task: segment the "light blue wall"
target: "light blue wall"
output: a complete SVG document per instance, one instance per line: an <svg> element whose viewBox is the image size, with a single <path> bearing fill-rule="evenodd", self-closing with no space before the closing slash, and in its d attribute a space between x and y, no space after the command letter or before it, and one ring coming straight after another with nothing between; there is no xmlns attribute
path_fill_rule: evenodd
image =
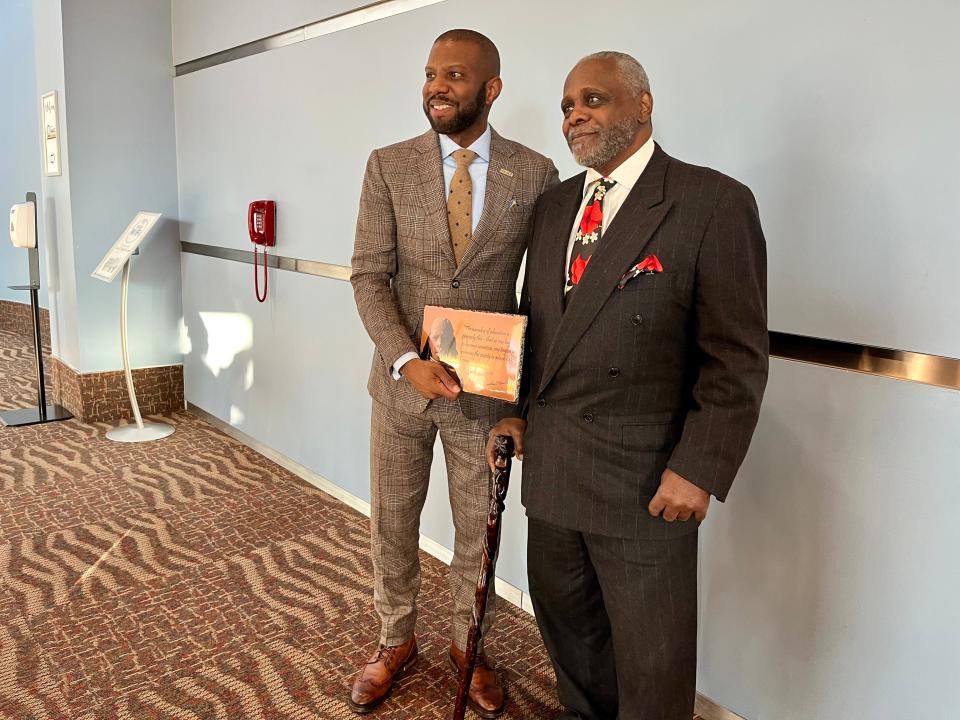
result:
<svg viewBox="0 0 960 720"><path fill-rule="evenodd" d="M286 0L282 2L266 3L261 0L230 0L228 13L222 0L171 0L174 29L173 48L174 60L177 64L291 29L356 8L371 4L369 0Z"/></svg>
<svg viewBox="0 0 960 720"><path fill-rule="evenodd" d="M0 5L0 94L3 99L3 110L0 114L0 211L5 219L9 206L24 201L25 193L31 191L41 195L41 165L39 101L36 85L32 0L5 0ZM29 303L29 294L8 289L8 285L27 284L29 277L27 253L11 246L5 229L0 235L0 299ZM41 251L41 276L40 305L48 307L46 283L46 253ZM42 207L38 207L40 240L42 245Z"/></svg>
<svg viewBox="0 0 960 720"><path fill-rule="evenodd" d="M346 262L352 240L353 206L368 149L423 131L426 123L418 108L423 61L430 40L445 28L469 25L487 33L500 45L505 89L491 117L499 129L555 158L564 176L576 171L560 132L559 95L566 72L582 54L611 46L634 53L649 71L655 100L654 133L665 149L679 158L716 167L747 183L756 193L769 240L771 325L781 331L960 357L960 328L942 290L955 284L954 269L960 265L960 244L953 240L960 218L959 144L951 141L960 99L942 80L944 69L960 65L960 49L951 36L960 21L960 4L943 0L926 0L914 6L856 0L839 4L822 0L790 5L751 0L733 3L605 3L623 21L597 24L583 39L582 5L572 1L449 0L415 11L176 79L183 208L191 214L194 237L219 237L226 227L217 218L240 213L248 193L268 189L284 199L287 251L320 260ZM183 43L209 52L255 36L259 23L251 20L241 33L239 15L215 23L207 10L195 17L183 0L175 35L206 36L204 44ZM274 14L304 23L303 2L293 2ZM243 142L258 148L255 155L235 151ZM312 228L322 215L326 230L322 237Z"/></svg>
<svg viewBox="0 0 960 720"><path fill-rule="evenodd" d="M175 142L173 101L171 18L169 2L117 0L64 0L63 9L65 79L67 90L67 119L71 136L71 168L72 218L81 354L79 370L88 373L121 368L119 333L120 279L109 285L89 277L100 260L139 210L160 212L165 216L152 232L132 266L129 312L131 362L134 368L181 363L177 332L181 315Z"/></svg>
<svg viewBox="0 0 960 720"><path fill-rule="evenodd" d="M946 390L774 359L763 411L753 446L725 507L714 507L701 532L699 690L750 720L829 720L856 717L885 720L956 720L956 683L960 666L960 615L957 611L959 527L954 511L960 504L956 439L960 434L960 392Z"/></svg>
<svg viewBox="0 0 960 720"><path fill-rule="evenodd" d="M178 78L175 82L181 216L185 240L246 249L245 203L262 196L279 200L279 254L335 263L349 262L363 165L370 149L424 131L419 95L423 64L432 38L449 27L473 26L491 36L502 49L505 89L491 116L499 131L553 156L565 177L576 171L560 134L559 94L566 71L582 54L609 47L634 53L646 64L655 94L655 136L672 155L731 173L755 190L769 243L771 329L960 357L960 326L955 321L955 270L960 260L954 229L960 224L960 146L955 141L960 101L944 77L945 69L960 66L960 47L951 36L960 22L960 5L934 0L908 6L867 2L785 4L746 0L722 4L609 2L585 34L582 3L571 0L447 0L431 7ZM960 624L950 602L960 591L950 554L960 540L949 509L956 507L960 394L775 360L757 438L727 504L714 506L702 532L700 690L751 720L831 718L860 714L879 720L946 719L955 704L948 673L960 666ZM368 499L369 401L364 388L371 348L355 314L348 285L336 281L272 272L269 304L255 303L250 266L184 255L184 317L192 348L186 358L187 398L364 499ZM209 4L176 0L174 45L207 53L258 37L258 22L216 21ZM525 588L525 528L517 491L523 465L516 469L499 568L502 577ZM449 548L452 536L443 473L437 459L421 530ZM303 2L290 2L273 17L306 22Z"/></svg>
<svg viewBox="0 0 960 720"><path fill-rule="evenodd" d="M129 306L129 344L133 368L181 363L178 339L181 310L179 246L173 94L171 18L169 2L104 0L92 3L81 0L34 0L37 87L43 92L55 90L59 93L63 176L43 178L43 214L47 231L54 353L74 369L86 373L120 369L120 279L108 285L90 277L97 264L139 210L156 211L164 215L132 264Z"/></svg>

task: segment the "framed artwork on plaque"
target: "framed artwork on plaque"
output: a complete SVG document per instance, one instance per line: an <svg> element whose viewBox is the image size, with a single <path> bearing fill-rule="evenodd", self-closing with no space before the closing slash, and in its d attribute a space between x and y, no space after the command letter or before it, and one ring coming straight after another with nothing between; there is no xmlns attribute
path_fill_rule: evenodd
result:
<svg viewBox="0 0 960 720"><path fill-rule="evenodd" d="M43 95L41 99L42 143L44 155L44 175L49 176L61 176L58 104L56 91L52 91Z"/></svg>

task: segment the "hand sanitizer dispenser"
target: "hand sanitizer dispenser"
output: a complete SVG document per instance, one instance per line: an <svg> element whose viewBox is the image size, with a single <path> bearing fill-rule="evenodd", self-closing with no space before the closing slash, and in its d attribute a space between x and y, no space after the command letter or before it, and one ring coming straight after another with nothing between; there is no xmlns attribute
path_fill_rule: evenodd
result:
<svg viewBox="0 0 960 720"><path fill-rule="evenodd" d="M11 410L0 412L0 426L14 427L40 424L68 419L73 416L64 408L56 404L48 405L46 400L45 377L43 362L42 338L38 292L40 285L40 276L36 213L36 194L29 191L26 195L26 202L15 205L11 208L9 226L11 242L16 247L27 249L30 277L30 284L8 286L14 290L24 290L30 292L30 305L33 322L33 333L37 388L37 407Z"/></svg>
<svg viewBox="0 0 960 720"><path fill-rule="evenodd" d="M10 211L10 235L11 241L15 247L32 249L37 247L36 216L34 202L26 202L13 205Z"/></svg>

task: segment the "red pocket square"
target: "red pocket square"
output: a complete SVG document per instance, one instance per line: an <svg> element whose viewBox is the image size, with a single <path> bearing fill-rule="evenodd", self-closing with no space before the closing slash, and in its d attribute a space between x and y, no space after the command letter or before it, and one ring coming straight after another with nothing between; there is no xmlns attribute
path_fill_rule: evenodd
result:
<svg viewBox="0 0 960 720"><path fill-rule="evenodd" d="M663 272L663 267L656 255L650 255L645 258L639 263L635 267L638 273L650 274Z"/></svg>
<svg viewBox="0 0 960 720"><path fill-rule="evenodd" d="M656 255L650 255L645 258L634 266L620 278L618 285L618 289L623 289L628 282L641 274L654 274L663 272L663 267Z"/></svg>

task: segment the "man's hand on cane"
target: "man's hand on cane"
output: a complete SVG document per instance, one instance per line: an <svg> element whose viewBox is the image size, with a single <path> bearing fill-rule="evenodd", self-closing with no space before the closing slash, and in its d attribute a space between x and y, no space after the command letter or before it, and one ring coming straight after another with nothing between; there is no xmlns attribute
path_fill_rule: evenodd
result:
<svg viewBox="0 0 960 720"><path fill-rule="evenodd" d="M519 460L523 460L523 438L527 424L525 420L518 418L505 418L500 421L489 431L486 449L486 457L491 473L496 470L495 460L496 460L495 440L497 436L504 435L512 438L514 445L514 456Z"/></svg>

